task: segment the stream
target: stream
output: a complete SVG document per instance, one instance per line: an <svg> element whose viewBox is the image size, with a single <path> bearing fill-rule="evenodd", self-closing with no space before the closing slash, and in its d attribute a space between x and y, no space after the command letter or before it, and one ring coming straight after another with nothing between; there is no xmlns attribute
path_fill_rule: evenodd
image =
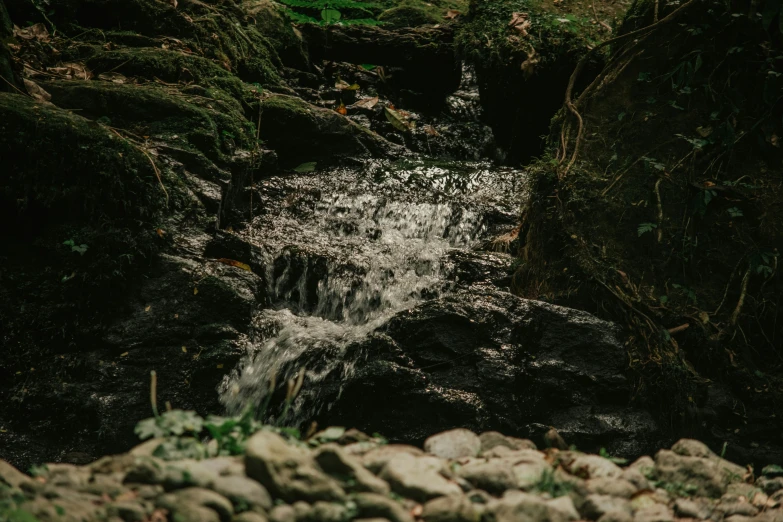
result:
<svg viewBox="0 0 783 522"><path fill-rule="evenodd" d="M220 387L221 401L231 414L264 403L272 379L288 379L301 369L295 364L306 352L321 351L329 358L314 369L306 369L305 388L317 390L320 380L338 367L346 379L358 361L345 360L345 348L383 327L393 316L428 301L442 299L463 285L455 272L454 255L467 255L513 227L525 178L524 173L479 162L439 163L412 161L398 163L374 162L359 170L341 169L332 172L278 177L265 181L260 191L266 211L255 219L248 235L265 253L266 283L269 306L258 311L254 321L256 335L239 367L226 378ZM309 393L295 403L294 415L301 420L328 406ZM510 265L509 255L494 253L499 264Z"/></svg>

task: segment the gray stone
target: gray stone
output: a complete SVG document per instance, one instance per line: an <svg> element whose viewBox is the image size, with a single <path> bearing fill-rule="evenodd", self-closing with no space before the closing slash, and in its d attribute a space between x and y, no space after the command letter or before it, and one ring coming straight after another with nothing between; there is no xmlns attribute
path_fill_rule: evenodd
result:
<svg viewBox="0 0 783 522"><path fill-rule="evenodd" d="M633 516L629 513L617 511L613 511L605 514L599 518L597 522L633 522Z"/></svg>
<svg viewBox="0 0 783 522"><path fill-rule="evenodd" d="M594 494L614 496L629 499L638 489L635 485L621 478L616 478L600 477L587 480L585 484L589 492Z"/></svg>
<svg viewBox="0 0 783 522"><path fill-rule="evenodd" d="M629 465L627 469L636 469L645 476L647 476L654 471L655 461L649 456L642 456L635 461Z"/></svg>
<svg viewBox="0 0 783 522"><path fill-rule="evenodd" d="M369 492L387 495L391 490L388 484L371 473L356 460L350 457L338 445L325 445L315 452L315 460L323 471L330 475L339 477L344 489L350 492Z"/></svg>
<svg viewBox="0 0 783 522"><path fill-rule="evenodd" d="M460 477L466 480L475 487L492 493L499 494L506 490L517 487L517 481L511 461L504 459L494 459L490 460L474 460L458 467L455 473Z"/></svg>
<svg viewBox="0 0 783 522"><path fill-rule="evenodd" d="M446 479L440 472L443 464L435 457L416 457L406 454L400 454L397 458L387 462L380 474L380 478L384 479L390 485L392 490L403 496L422 502L441 496L463 493L461 489L457 484Z"/></svg>
<svg viewBox="0 0 783 522"><path fill-rule="evenodd" d="M242 476L231 475L227 476L220 476L215 479L213 486L214 491L230 500L237 511L256 510L268 511L272 506L272 500L269 494L265 488L257 482L249 478Z"/></svg>
<svg viewBox="0 0 783 522"><path fill-rule="evenodd" d="M110 516L116 516L126 522L142 522L146 520L149 513L147 511L142 505L136 502L127 501L125 502L116 502L106 506L107 512Z"/></svg>
<svg viewBox="0 0 783 522"><path fill-rule="evenodd" d="M671 450L678 455L685 456L705 458L711 458L717 456L707 445L699 441L691 439L681 439L672 446Z"/></svg>
<svg viewBox="0 0 783 522"><path fill-rule="evenodd" d="M714 507L708 500L700 498L694 499L680 498L674 501L674 511L677 516L683 518L688 518L705 519L709 518L714 510Z"/></svg>
<svg viewBox="0 0 783 522"><path fill-rule="evenodd" d="M560 503L550 504L539 496L519 491L507 491L502 498L489 505L488 510L494 518L495 522L569 522L574 520L573 513Z"/></svg>
<svg viewBox="0 0 783 522"><path fill-rule="evenodd" d="M216 518L223 522L230 522L234 513L233 506L229 500L215 492L204 488L186 488L161 496L156 503L157 507L169 510L176 518L179 514L184 520L190 520L190 516L198 516L198 520L212 520ZM213 512L216 517L206 514L204 510Z"/></svg>
<svg viewBox="0 0 783 522"><path fill-rule="evenodd" d="M386 496L370 493L361 493L354 496L353 499L356 504L359 516L366 518L382 518L387 519L391 522L413 522L413 518L409 512L399 503Z"/></svg>
<svg viewBox="0 0 783 522"><path fill-rule="evenodd" d="M586 479L607 477L614 478L621 476L623 471L621 468L609 460L597 455L579 455L565 468L572 474Z"/></svg>
<svg viewBox="0 0 783 522"><path fill-rule="evenodd" d="M390 461L395 459L404 454L417 456L425 454L422 450L413 446L396 444L389 444L371 450L362 456L362 464L373 473L379 474L385 465Z"/></svg>
<svg viewBox="0 0 783 522"><path fill-rule="evenodd" d="M346 497L342 488L318 468L307 450L290 445L277 434L267 431L260 431L249 439L246 446L245 465L247 475L261 483L274 496L289 502L300 500L316 501L320 500L331 501L340 501Z"/></svg>
<svg viewBox="0 0 783 522"><path fill-rule="evenodd" d="M655 474L658 479L674 485L678 485L692 489L695 495L717 498L725 493L729 484L741 481L746 469L718 457L702 457L684 456L668 450L661 450L656 454L655 463Z"/></svg>
<svg viewBox="0 0 783 522"><path fill-rule="evenodd" d="M641 472L639 468L632 467L624 468L621 478L625 481L633 485L638 490L642 490L651 489L652 487L646 475Z"/></svg>
<svg viewBox="0 0 783 522"><path fill-rule="evenodd" d="M268 518L257 512L247 511L237 515L233 518L232 522L268 522Z"/></svg>
<svg viewBox="0 0 783 522"><path fill-rule="evenodd" d="M459 428L440 433L432 436L425 440L424 446L424 450L429 453L442 458L451 459L456 459L466 457L476 457L481 450L482 443L478 435L466 429Z"/></svg>
<svg viewBox="0 0 783 522"><path fill-rule="evenodd" d="M481 519L481 515L483 511L483 506L473 503L467 498L463 496L446 496L431 500L424 505L421 517L427 522L475 522Z"/></svg>
<svg viewBox="0 0 783 522"><path fill-rule="evenodd" d="M744 497L738 497L731 495L723 495L716 509L722 513L725 518L734 515L740 515L750 517L756 516L760 510L754 506Z"/></svg>
<svg viewBox="0 0 783 522"><path fill-rule="evenodd" d="M75 522L104 520L109 517L104 507L100 506L92 499L85 495L75 494L71 491L71 495L51 499L40 497L27 501L18 506L20 510L28 513L40 521ZM13 515L10 520L14 520Z"/></svg>
<svg viewBox="0 0 783 522"><path fill-rule="evenodd" d="M18 488L23 484L28 483L33 480L32 479L15 468L5 461L0 460L0 484L4 484L11 487Z"/></svg>
<svg viewBox="0 0 783 522"><path fill-rule="evenodd" d="M634 522L674 522L674 517L672 511L666 506L662 504L657 504L645 507L637 511L634 515Z"/></svg>
<svg viewBox="0 0 783 522"><path fill-rule="evenodd" d="M623 512L631 515L633 511L630 502L626 499L607 495L593 494L589 494L586 498L580 509L581 515L585 518L591 520L597 520L607 513L614 512Z"/></svg>
<svg viewBox="0 0 783 522"><path fill-rule="evenodd" d="M558 514L558 518L562 520L578 520L580 517L578 512L575 507L572 499L568 496L562 496L547 501L546 503L550 511L550 513L555 512Z"/></svg>
<svg viewBox="0 0 783 522"><path fill-rule="evenodd" d="M495 431L491 431L480 434L479 436L481 443L481 454L495 447L506 447L513 450L526 449L536 450L537 448L534 442L527 439L521 439L513 437L509 437Z"/></svg>
<svg viewBox="0 0 783 522"><path fill-rule="evenodd" d="M296 512L292 506L284 504L285 505L279 505L273 508L269 514L269 518L270 522L296 522L297 518L296 516Z"/></svg>

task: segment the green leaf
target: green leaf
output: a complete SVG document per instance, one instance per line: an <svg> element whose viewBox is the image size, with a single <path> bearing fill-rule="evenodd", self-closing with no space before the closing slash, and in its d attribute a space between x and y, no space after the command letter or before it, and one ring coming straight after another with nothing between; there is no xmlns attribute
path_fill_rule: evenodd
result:
<svg viewBox="0 0 783 522"><path fill-rule="evenodd" d="M637 231L638 233L639 238L640 237L646 233L651 232L655 229L657 228L657 224L653 223L641 223L638 227Z"/></svg>
<svg viewBox="0 0 783 522"><path fill-rule="evenodd" d="M341 14L339 10L330 8L326 8L321 11L321 16L322 20L328 24L335 23L339 21L341 17Z"/></svg>
<svg viewBox="0 0 783 522"><path fill-rule="evenodd" d="M402 117L398 112L388 108L384 108L384 112L387 120L391 123L394 128L403 132L407 132L410 130L410 126Z"/></svg>
<svg viewBox="0 0 783 522"><path fill-rule="evenodd" d="M313 172L316 168L318 162L307 162L301 164L292 170L298 173L306 173Z"/></svg>

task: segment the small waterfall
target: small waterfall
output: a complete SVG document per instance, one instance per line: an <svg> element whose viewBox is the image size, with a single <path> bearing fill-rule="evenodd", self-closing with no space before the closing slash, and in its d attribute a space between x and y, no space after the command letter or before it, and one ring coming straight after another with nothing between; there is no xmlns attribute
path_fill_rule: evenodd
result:
<svg viewBox="0 0 783 522"><path fill-rule="evenodd" d="M230 415L264 403L274 378L278 384L295 376L305 364L305 393L293 404L294 423L326 407L317 398L318 384L327 374L352 372L356 362L345 356L350 345L361 341L396 314L449 291L450 283L446 276L444 259L450 249L469 249L487 232L487 210L498 211L499 187L510 188L514 174L494 172L480 164L461 171L431 166L416 166L392 171L384 165L360 175L335 173L326 188L319 184L312 190L313 176L291 177L279 182L291 193L286 203L256 220L253 230L265 253L267 293L271 306L259 311L255 319L257 336L244 358L219 388L221 401ZM280 201L280 187L275 187L269 201Z"/></svg>

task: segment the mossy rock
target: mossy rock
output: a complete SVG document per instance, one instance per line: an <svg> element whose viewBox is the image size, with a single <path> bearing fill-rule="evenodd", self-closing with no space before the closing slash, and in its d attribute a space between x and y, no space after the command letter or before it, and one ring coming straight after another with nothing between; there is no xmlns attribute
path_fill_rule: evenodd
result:
<svg viewBox="0 0 783 522"><path fill-rule="evenodd" d="M245 0L240 7L248 20L253 23L258 32L270 42L283 63L291 67L305 69L309 68L309 60L300 34L295 30L285 14L281 5L270 0Z"/></svg>
<svg viewBox="0 0 783 522"><path fill-rule="evenodd" d="M224 103L204 101L201 96L192 96L206 105L200 106L190 102L187 94L167 92L163 87L126 85L95 81L61 81L40 83L52 96L53 103L64 108L77 110L84 116L94 120L102 120L113 126L128 130L139 136L147 136L183 144L201 152L214 161L222 159L228 151L227 146L249 146L253 131L252 126L236 108Z"/></svg>
<svg viewBox="0 0 783 522"><path fill-rule="evenodd" d="M362 156L382 156L394 151L397 147L371 131L357 124L332 110L317 107L295 97L283 95L275 95L262 100L261 138L276 151L282 162L293 165L315 159L341 155Z"/></svg>
<svg viewBox="0 0 783 522"><path fill-rule="evenodd" d="M433 25L442 22L442 17L440 19L430 12L421 7L410 5L403 5L386 10L378 16L379 20L392 27L414 27L424 25Z"/></svg>

